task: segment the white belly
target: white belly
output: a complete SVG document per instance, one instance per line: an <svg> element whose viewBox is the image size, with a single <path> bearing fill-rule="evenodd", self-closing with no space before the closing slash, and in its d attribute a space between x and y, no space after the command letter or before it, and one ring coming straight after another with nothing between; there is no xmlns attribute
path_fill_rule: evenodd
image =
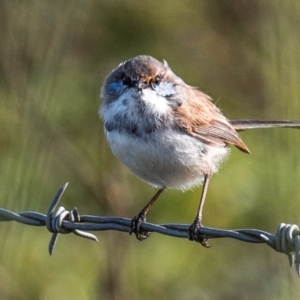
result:
<svg viewBox="0 0 300 300"><path fill-rule="evenodd" d="M143 138L116 131L106 132L108 141L113 152L135 175L156 187L162 187L182 189L187 189L202 183L204 175L211 174L216 172L220 164L228 154L229 150L228 148L215 147L209 146L194 138L186 134L172 130L167 129L156 131L147 135Z"/></svg>

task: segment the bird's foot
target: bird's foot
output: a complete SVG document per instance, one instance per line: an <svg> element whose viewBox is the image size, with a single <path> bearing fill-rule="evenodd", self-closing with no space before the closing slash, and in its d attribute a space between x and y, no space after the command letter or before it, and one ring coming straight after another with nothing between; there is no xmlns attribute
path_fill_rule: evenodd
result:
<svg viewBox="0 0 300 300"><path fill-rule="evenodd" d="M133 218L131 222L130 235L133 233L134 233L137 239L141 241L145 240L146 239L150 236L151 233L146 231L141 231L141 226L145 221L146 223L146 214L142 212L141 212Z"/></svg>
<svg viewBox="0 0 300 300"><path fill-rule="evenodd" d="M191 225L190 224L189 231L189 240L198 242L203 246L207 248L209 248L212 246L208 244L208 242L207 238L201 237L198 231L202 226L200 219L197 217Z"/></svg>

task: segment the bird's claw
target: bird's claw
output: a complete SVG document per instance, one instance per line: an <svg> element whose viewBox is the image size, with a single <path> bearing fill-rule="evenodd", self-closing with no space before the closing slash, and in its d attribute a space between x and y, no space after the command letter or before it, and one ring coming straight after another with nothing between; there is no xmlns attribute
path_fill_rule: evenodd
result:
<svg viewBox="0 0 300 300"><path fill-rule="evenodd" d="M146 239L150 236L151 233L146 231L141 231L141 226L145 221L146 223L146 215L143 213L139 213L138 215L133 218L131 222L130 235L133 233L134 233L137 239L141 241L145 240Z"/></svg>
<svg viewBox="0 0 300 300"><path fill-rule="evenodd" d="M208 239L200 236L198 231L202 226L202 225L199 219L196 218L194 222L193 222L189 228L189 240L198 242L203 246L210 249L211 245L208 244Z"/></svg>

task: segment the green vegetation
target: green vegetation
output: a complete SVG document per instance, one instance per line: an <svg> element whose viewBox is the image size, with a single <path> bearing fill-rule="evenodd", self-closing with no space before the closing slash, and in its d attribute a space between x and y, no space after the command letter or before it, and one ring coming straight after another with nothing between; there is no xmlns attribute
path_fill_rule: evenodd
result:
<svg viewBox="0 0 300 300"><path fill-rule="evenodd" d="M12 1L1 1L0 23L0 207L15 211L31 210L45 212L56 190L66 182L70 182L61 204L69 208L77 206L81 214L133 217L153 194L155 190L137 179L114 158L106 143L101 122L98 118L99 90L106 75L122 61L138 54L148 54L160 59L166 59L175 72L189 84L197 86L212 96L228 118L300 119L300 35L300 2L294 1L139 1L48 1L44 0ZM70 235L60 237L53 256L49 257L47 250L50 235L45 229L2 221L0 225L0 291L1 299L195 299L299 299L300 287L295 271L289 269L286 257L262 245L250 245L228 239L211 241L213 248L207 249L189 241L153 234L147 241L140 243L132 236L112 231L97 234L99 244ZM230 228L257 228L273 232L280 222L300 224L300 191L298 185L300 174L300 131L294 130L272 129L240 133L253 154L247 156L233 148L230 159L213 179L209 189L204 215L204 224L211 227ZM190 223L194 217L201 189L186 192L166 191L148 216L148 220L157 223Z"/></svg>

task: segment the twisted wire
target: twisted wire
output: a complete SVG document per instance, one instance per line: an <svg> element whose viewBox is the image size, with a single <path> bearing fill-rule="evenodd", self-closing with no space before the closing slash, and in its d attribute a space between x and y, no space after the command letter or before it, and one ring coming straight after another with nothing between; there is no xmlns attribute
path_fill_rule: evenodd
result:
<svg viewBox="0 0 300 300"><path fill-rule="evenodd" d="M69 211L62 206L57 207L62 196L68 185L67 183L59 189L51 202L46 215L36 212L28 211L16 213L0 208L0 221L14 221L28 225L35 226L45 226L52 235L47 249L52 256L57 240L59 234L68 234L72 233L80 237L98 241L96 236L87 231L97 231L114 230L126 232L130 232L131 226L131 219L115 217L106 217L86 215L80 215L76 207ZM280 223L274 235L265 231L254 229L238 229L232 230L218 229L207 227L200 227L197 233L197 240L220 238L230 238L249 243L265 243L276 251L287 255L290 266L295 265L298 276L300 276L300 231L298 226L284 223ZM189 239L189 224L164 224L158 225L146 222L141 225L141 231L155 232L175 237L184 238Z"/></svg>

